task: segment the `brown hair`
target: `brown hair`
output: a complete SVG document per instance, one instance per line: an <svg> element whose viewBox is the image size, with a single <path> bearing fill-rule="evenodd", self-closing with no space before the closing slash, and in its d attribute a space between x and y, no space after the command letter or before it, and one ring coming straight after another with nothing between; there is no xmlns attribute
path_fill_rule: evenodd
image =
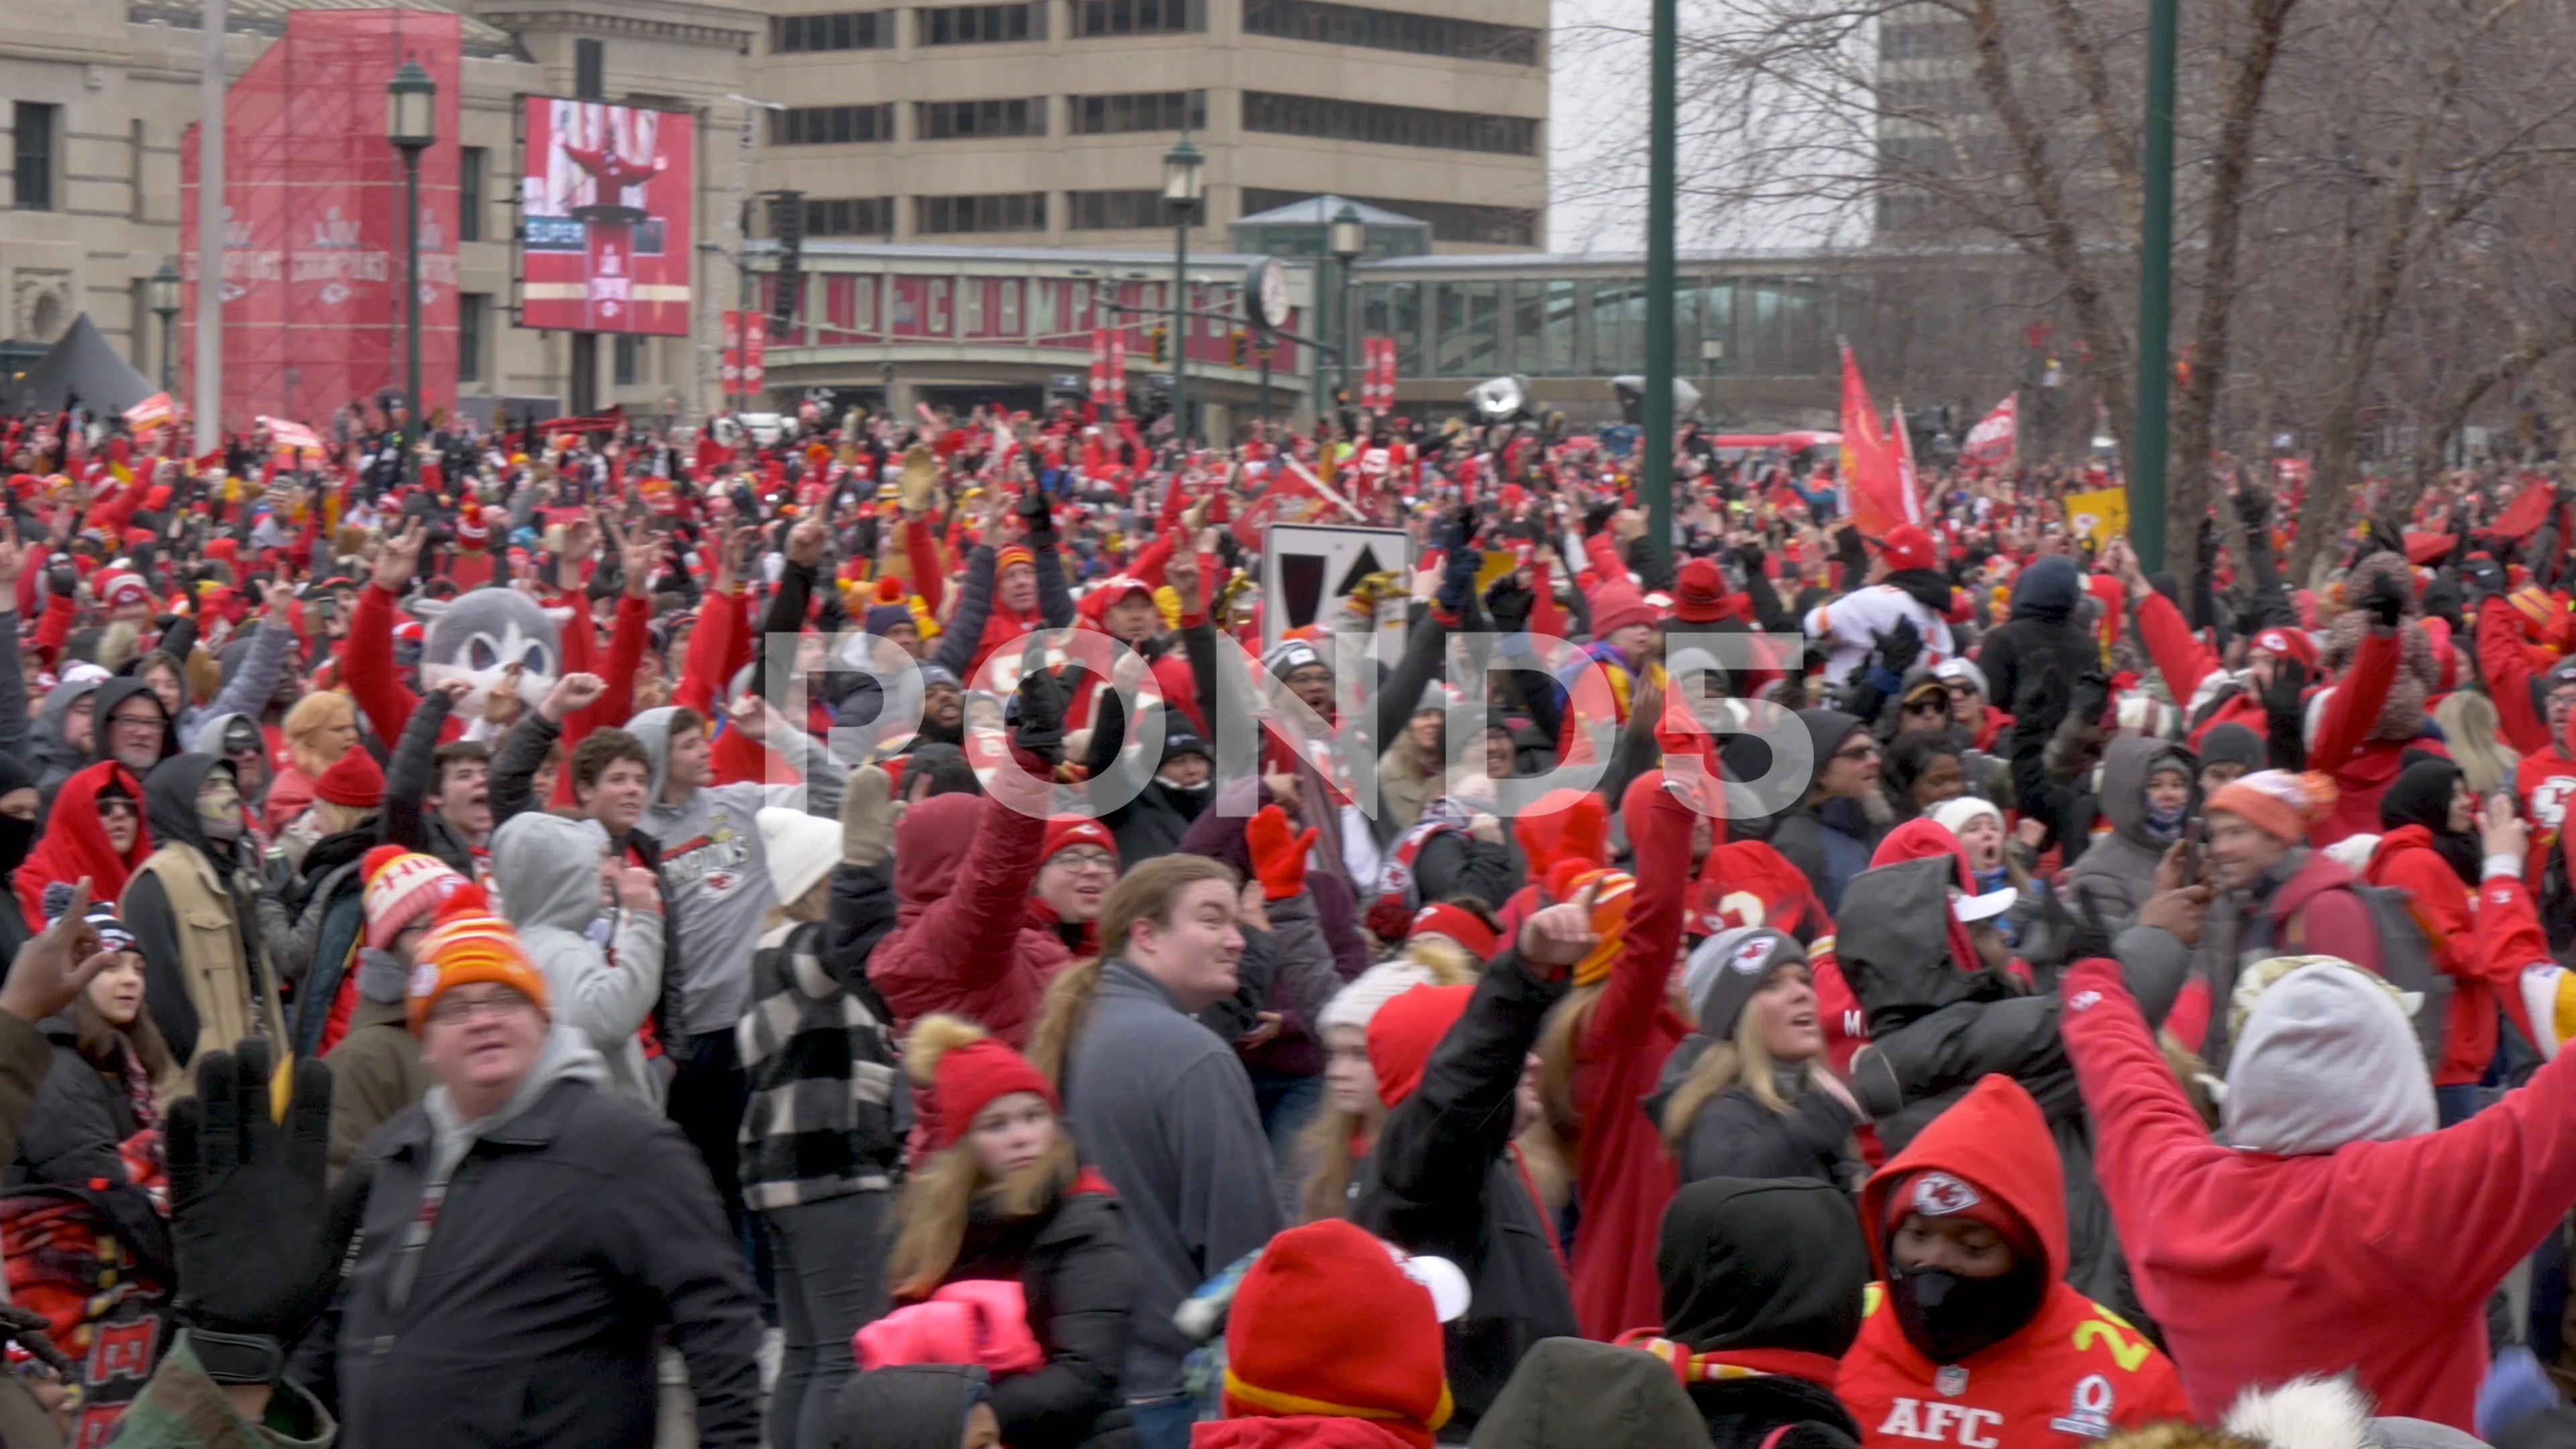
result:
<svg viewBox="0 0 2576 1449"><path fill-rule="evenodd" d="M642 766L650 777L653 762L640 739L623 729L602 727L587 734L573 750L569 765L576 798L583 792L595 787L607 768L618 761L631 761Z"/></svg>
<svg viewBox="0 0 2576 1449"><path fill-rule="evenodd" d="M482 741L456 740L437 747L433 755L432 793L443 793L447 783L447 771L458 763L489 763L492 757L490 747Z"/></svg>
<svg viewBox="0 0 2576 1449"><path fill-rule="evenodd" d="M86 989L74 997L72 1007L75 1030L75 1049L82 1059L102 1073L124 1073L124 1054L130 1050L150 1080L158 1081L170 1072L173 1062L165 1041L147 1008L140 1010L132 1023L121 1028L109 1023L92 1002Z"/></svg>
<svg viewBox="0 0 2576 1449"><path fill-rule="evenodd" d="M1105 959L1124 954L1133 925L1140 919L1168 927L1179 898L1189 885L1204 881L1220 881L1233 891L1240 891L1241 879L1233 867L1205 855L1169 854L1150 858L1122 876L1106 897L1096 925L1101 957Z"/></svg>

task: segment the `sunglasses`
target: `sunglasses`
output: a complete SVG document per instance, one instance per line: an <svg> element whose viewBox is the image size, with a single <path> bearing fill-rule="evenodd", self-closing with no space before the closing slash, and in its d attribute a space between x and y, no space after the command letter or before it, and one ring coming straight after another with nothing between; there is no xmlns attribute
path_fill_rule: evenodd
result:
<svg viewBox="0 0 2576 1449"><path fill-rule="evenodd" d="M103 818L123 817L134 818L138 813L135 801L120 797L101 797L94 802L97 814Z"/></svg>
<svg viewBox="0 0 2576 1449"><path fill-rule="evenodd" d="M1904 707L1904 712L1909 713L1941 714L1947 712L1949 706L1946 697L1908 701Z"/></svg>

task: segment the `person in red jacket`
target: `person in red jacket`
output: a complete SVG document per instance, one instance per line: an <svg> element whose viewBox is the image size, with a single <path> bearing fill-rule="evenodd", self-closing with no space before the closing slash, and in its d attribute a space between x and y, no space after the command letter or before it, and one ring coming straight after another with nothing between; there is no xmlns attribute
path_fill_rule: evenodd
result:
<svg viewBox="0 0 2576 1449"><path fill-rule="evenodd" d="M2377 828L2377 801L2403 767L2409 751L2446 755L2439 739L2426 735L2426 700L2438 686L2438 669L2403 554L2381 552L2356 564L2346 584L2347 597L2359 602L2334 619L2320 657L2325 667L2346 669L2318 709L2312 699L2310 712L2317 721L2308 749L2307 769L2332 777L2338 794L2331 813L2311 825L2310 842L2321 847Z"/></svg>
<svg viewBox="0 0 2576 1449"><path fill-rule="evenodd" d="M2400 775L2379 804L2383 833L2364 873L2369 884L2405 890L2435 952L2437 965L2455 984L2445 1009L2442 1057L2434 1066L2434 1090L2440 1121L2447 1127L2477 1111L2477 1089L2499 1047L2499 1010L2510 1011L2527 1040L2531 1037L2520 994L2521 963L2479 951L2473 911L2483 863L2480 839L2472 827L2477 804L2459 767L2445 760L2419 760Z"/></svg>
<svg viewBox="0 0 2576 1449"><path fill-rule="evenodd" d="M2183 1387L2171 1362L2135 1327L2066 1284L2068 1241L2059 1157L2037 1102L2011 1078L1990 1074L1932 1123L1862 1188L1861 1220L1884 1280L1868 1289L1860 1335L1842 1361L1834 1391L1860 1425L1865 1446L1907 1446L1927 1442L1988 1449L2072 1446L2107 1437L2113 1430L2186 1415Z"/></svg>
<svg viewBox="0 0 2576 1449"><path fill-rule="evenodd" d="M2248 975L2271 980L2246 1010L2217 1141L2189 1104L2110 960L2082 961L2065 977L2064 1041L2096 1125L2095 1167L2120 1223L2141 1295L2181 1369L2195 1419L2214 1420L2244 1389L2351 1371L2384 1413L2470 1428L2488 1360L2484 1313L2492 1288L2557 1225L2576 1192L2576 1055L2563 1052L2495 1106L2437 1132L2429 1080L2404 1006L2380 979L2332 957L2259 962ZM2485 823L2486 875L2476 916L2477 950L2488 956L2547 968L2547 948L2518 879L2522 827L2501 814Z"/></svg>
<svg viewBox="0 0 2576 1449"><path fill-rule="evenodd" d="M869 961L869 979L895 1013L898 1030L935 1011L973 1019L1015 1050L1027 1046L1049 981L1073 959L1056 930L1030 921L1030 892L1042 865L1041 847L1048 834L1046 767L1022 759L1023 768L996 770L985 797L955 792L911 803L895 831L897 926L877 946Z"/></svg>

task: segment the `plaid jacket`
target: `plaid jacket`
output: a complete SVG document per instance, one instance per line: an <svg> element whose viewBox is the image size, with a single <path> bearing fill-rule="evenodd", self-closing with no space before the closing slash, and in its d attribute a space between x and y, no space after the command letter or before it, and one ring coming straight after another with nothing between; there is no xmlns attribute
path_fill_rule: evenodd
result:
<svg viewBox="0 0 2576 1449"><path fill-rule="evenodd" d="M751 1002L735 1031L751 1095L740 1132L740 1178L745 1204L756 1209L793 1206L855 1192L887 1190L902 1147L896 1121L897 1057L886 1026L862 998L828 973L819 955L824 929L818 922L783 926L762 938L750 971Z"/></svg>

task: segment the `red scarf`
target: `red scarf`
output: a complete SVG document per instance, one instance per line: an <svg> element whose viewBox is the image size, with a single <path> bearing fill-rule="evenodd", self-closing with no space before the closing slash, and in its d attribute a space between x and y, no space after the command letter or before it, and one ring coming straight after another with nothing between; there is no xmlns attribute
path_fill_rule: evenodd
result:
<svg viewBox="0 0 2576 1449"><path fill-rule="evenodd" d="M1671 1364L1682 1385L1769 1376L1787 1376L1831 1387L1841 1370L1839 1361L1830 1355L1789 1349L1732 1348L1699 1354L1651 1329L1635 1329L1619 1335L1617 1344L1640 1349Z"/></svg>

